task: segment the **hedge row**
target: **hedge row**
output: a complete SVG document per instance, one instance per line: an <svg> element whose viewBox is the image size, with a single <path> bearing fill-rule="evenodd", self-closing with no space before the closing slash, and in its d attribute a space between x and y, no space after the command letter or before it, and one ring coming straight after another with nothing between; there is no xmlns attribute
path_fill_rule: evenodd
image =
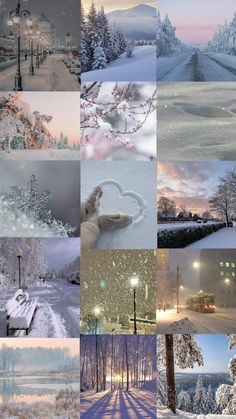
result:
<svg viewBox="0 0 236 419"><path fill-rule="evenodd" d="M182 227L171 230L168 229L159 231L157 234L158 248L184 248L192 243L201 239L225 227L226 227L226 223L222 222L213 224L197 226L187 227Z"/></svg>

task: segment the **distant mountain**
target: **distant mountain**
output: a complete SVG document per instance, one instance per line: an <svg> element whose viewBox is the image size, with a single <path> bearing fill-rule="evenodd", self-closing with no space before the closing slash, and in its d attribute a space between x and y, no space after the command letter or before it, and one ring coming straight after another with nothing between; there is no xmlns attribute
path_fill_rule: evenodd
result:
<svg viewBox="0 0 236 419"><path fill-rule="evenodd" d="M118 10L108 13L107 16L111 24L117 26L125 35L128 39L135 40L151 40L155 38L156 32L156 8L144 4L140 4L134 7L124 10Z"/></svg>

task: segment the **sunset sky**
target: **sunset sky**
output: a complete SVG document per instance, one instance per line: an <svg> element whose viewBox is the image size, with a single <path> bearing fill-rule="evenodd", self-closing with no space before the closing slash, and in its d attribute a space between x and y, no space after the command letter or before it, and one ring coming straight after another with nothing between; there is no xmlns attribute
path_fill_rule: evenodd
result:
<svg viewBox="0 0 236 419"><path fill-rule="evenodd" d="M21 99L30 106L31 111L38 111L54 117L51 122L47 125L53 136L59 136L61 132L67 135L70 143L72 145L79 140L79 126L80 106L79 108L80 98L77 92L24 92Z"/></svg>
<svg viewBox="0 0 236 419"><path fill-rule="evenodd" d="M214 31L218 25L223 25L227 19L227 21L232 21L234 13L236 9L236 5L235 0L229 0L225 1L219 0L200 0L196 1L184 0L157 0L157 5L163 19L167 13L168 14L172 23L177 29L176 34L184 43L202 43L204 44L211 40Z"/></svg>
<svg viewBox="0 0 236 419"><path fill-rule="evenodd" d="M159 162L157 166L158 170L157 182L158 186L158 198L161 196L165 196L175 201L178 206L185 204L187 210L201 214L204 210L209 209L208 201L209 197L213 194L216 189L218 182L218 178L223 175L227 169L235 167L235 163L231 162L216 161L200 162L202 161L186 162L171 162Z"/></svg>
<svg viewBox="0 0 236 419"><path fill-rule="evenodd" d="M140 4L144 4L148 5L152 7L156 7L156 1L151 0L147 1L129 0L94 0L94 3L97 8L99 8L104 5L105 12L111 12L115 10L117 10L128 9L136 6ZM86 12L90 7L92 2L92 0L83 0L82 3L83 7Z"/></svg>
<svg viewBox="0 0 236 419"><path fill-rule="evenodd" d="M67 347L70 351L72 356L73 355L74 356L79 354L79 339L61 338L54 339L50 338L40 339L42 338L20 338L14 339L4 338L0 338L0 347L4 344L8 346L9 347L15 347L13 348L19 347L23 348L24 347L29 347L33 348L41 346L41 347L48 348L60 348Z"/></svg>

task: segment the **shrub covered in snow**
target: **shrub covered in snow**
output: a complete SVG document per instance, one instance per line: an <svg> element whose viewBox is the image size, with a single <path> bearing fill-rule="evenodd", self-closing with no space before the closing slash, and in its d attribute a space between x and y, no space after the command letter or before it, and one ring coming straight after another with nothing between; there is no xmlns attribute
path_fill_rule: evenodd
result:
<svg viewBox="0 0 236 419"><path fill-rule="evenodd" d="M220 223L214 223L210 224L193 226L189 227L185 226L178 228L174 228L173 230L169 229L163 229L157 233L158 241L158 248L183 248L194 242L199 240L227 226L224 222Z"/></svg>
<svg viewBox="0 0 236 419"><path fill-rule="evenodd" d="M76 391L69 387L65 389L60 390L58 394L56 395L55 404L55 410L57 415L61 415L62 413L67 414L70 419L79 419L79 392Z"/></svg>
<svg viewBox="0 0 236 419"><path fill-rule="evenodd" d="M208 44L209 49L219 52L221 52L232 55L236 55L236 11L233 18L233 20L229 23L226 22L223 26L218 26L218 27L215 33L214 33L212 41Z"/></svg>

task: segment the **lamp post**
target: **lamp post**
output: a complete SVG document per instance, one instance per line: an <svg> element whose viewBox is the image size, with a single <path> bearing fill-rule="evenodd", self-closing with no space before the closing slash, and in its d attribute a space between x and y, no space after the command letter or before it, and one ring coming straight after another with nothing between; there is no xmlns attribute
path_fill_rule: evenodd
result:
<svg viewBox="0 0 236 419"><path fill-rule="evenodd" d="M31 13L27 10L21 10L21 7L20 0L18 0L17 6L16 9L11 10L10 14L10 18L7 22L9 26L16 25L17 33L17 66L15 78L15 85L14 90L17 91L21 91L23 90L22 85L21 64L21 55L20 57L21 49L21 41L20 26L21 18L29 18Z"/></svg>
<svg viewBox="0 0 236 419"><path fill-rule="evenodd" d="M68 61L70 58L70 48L71 36L69 32L67 32L66 37L67 44L68 50Z"/></svg>
<svg viewBox="0 0 236 419"><path fill-rule="evenodd" d="M137 318L136 301L136 289L138 285L139 280L137 276L133 276L130 280L131 287L133 288L133 302L134 320L134 334L137 334Z"/></svg>
<svg viewBox="0 0 236 419"><path fill-rule="evenodd" d="M96 319L95 326L95 335L97 335L97 331L98 325L99 316L101 313L101 308L98 306L94 308L93 311L94 314Z"/></svg>
<svg viewBox="0 0 236 419"><path fill-rule="evenodd" d="M16 252L16 255L18 259L18 263L19 277L19 289L21 289L21 258L23 253L21 249L22 248L18 248Z"/></svg>
<svg viewBox="0 0 236 419"><path fill-rule="evenodd" d="M180 270L183 271L189 267L191 266L195 269L198 269L200 266L199 262L196 261L182 268L179 267L179 265L177 265L176 276L176 298L177 304L176 309L177 315L179 312L179 295L180 283L180 279L181 275L180 274Z"/></svg>

